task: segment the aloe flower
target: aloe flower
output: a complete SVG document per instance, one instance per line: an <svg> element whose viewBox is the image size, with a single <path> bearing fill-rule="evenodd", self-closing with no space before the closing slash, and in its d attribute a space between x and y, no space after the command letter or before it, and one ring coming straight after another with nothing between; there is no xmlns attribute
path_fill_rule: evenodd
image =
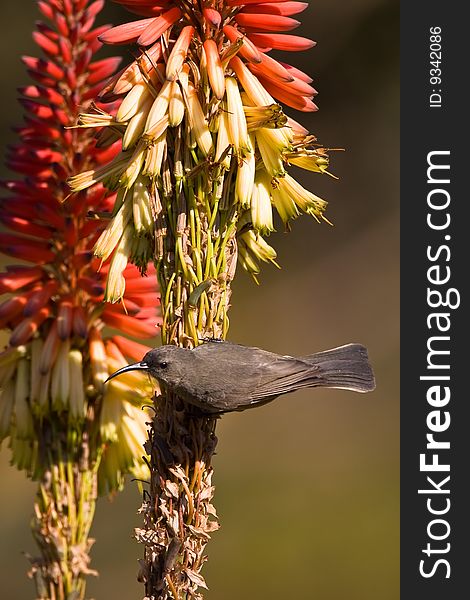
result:
<svg viewBox="0 0 470 600"><path fill-rule="evenodd" d="M296 183L294 195L286 197L284 181L290 164L318 173L328 173L328 152L300 125L285 115L280 103L301 111L317 111L312 99L316 94L309 76L293 66L278 61L268 54L273 49L300 51L313 47L314 41L287 33L300 25L292 16L304 11L308 4L297 2L241 2L234 0L207 2L200 13L198 2L171 0L148 1L115 0L144 18L111 28L99 36L103 42L111 44L138 44L140 57L113 77L101 94L101 99L122 102L115 116L101 110L79 116L79 127L107 127L105 144L121 139L121 152L105 165L76 175L69 180L73 191L85 190L98 182L119 193L109 234L98 243L97 256L115 250L122 258L116 270L127 264L125 258L141 267L153 254L156 234L152 224L159 208L153 197L168 198L173 192L174 184L202 169L217 180L217 202L229 197L239 201L238 214L255 233L255 241L251 244L253 261L240 261L256 278L260 261L266 260L265 243L261 236L274 230L272 208L276 209L284 224L304 212L322 220L327 203ZM122 297L124 287L110 285L106 298L114 302ZM174 164L170 158L173 148L180 154ZM260 198L264 199L262 211L259 205ZM244 210L253 216L245 219ZM268 256L275 257L274 249Z"/></svg>
<svg viewBox="0 0 470 600"><path fill-rule="evenodd" d="M82 112L77 121L77 128L102 128L97 141L102 149L118 144L119 152L95 168L83 169L68 180L73 194L101 186L117 193L111 220L93 248L96 256L105 259L112 256L105 298L113 303L127 296L126 282L120 275L129 263L144 271L149 258L153 258L161 291L163 343L193 348L206 338L225 338L229 327L228 311L237 261L256 279L263 262L276 264L276 250L265 240L279 224L288 228L289 222L304 212L323 222L326 202L299 184L288 171L291 164L317 174L328 174L328 153L307 130L284 112L284 107L309 112L317 110L311 78L298 69L271 56L271 50L308 50L315 42L289 33L300 23L291 17L305 10L307 3L228 0L115 0L137 15L136 19L103 32L98 39L108 44L131 45L135 60L110 78L99 95L100 107ZM155 413L146 447L151 471L149 490L142 507L143 525L135 534L145 551L139 576L148 598L201 598L200 589L206 586L201 570L205 559L205 545L218 526L214 507L211 460L216 446L215 419L192 413L182 398L164 389L154 400ZM117 112L105 107L118 105Z"/></svg>
<svg viewBox="0 0 470 600"><path fill-rule="evenodd" d="M93 247L108 226L116 198L101 186L71 196L66 181L73 173L106 164L120 150L115 143L101 148L94 136L95 130L84 132L73 128L80 108L87 106L119 64L119 58L93 59L101 43L96 37L108 28L94 28L94 20L104 2L42 0L37 4L47 22L39 22L32 37L43 52L43 58L27 57L22 58L34 83L21 89L20 101L25 110L24 124L16 129L20 141L8 150L7 165L19 178L1 182L5 192L0 200L0 251L15 261L0 273L0 294L7 294L0 305L0 327L8 331L8 345L0 355L0 441L7 439L12 455L12 463L40 482L32 528L42 556L31 561L38 598L83 598L85 587L84 577L89 571L89 534L98 487L103 494L122 488L125 473L145 480L149 471L142 459L148 416L141 407L153 390L146 381L137 382L130 378L103 386L108 375L131 359L139 359L148 347L124 337L122 333L141 339L156 336L158 301L153 265L148 268L149 277L142 278L137 267L125 264L116 276L111 276L119 249L101 260L93 257ZM104 304L107 279L108 285L127 287L120 304ZM108 328L121 332L113 336Z"/></svg>

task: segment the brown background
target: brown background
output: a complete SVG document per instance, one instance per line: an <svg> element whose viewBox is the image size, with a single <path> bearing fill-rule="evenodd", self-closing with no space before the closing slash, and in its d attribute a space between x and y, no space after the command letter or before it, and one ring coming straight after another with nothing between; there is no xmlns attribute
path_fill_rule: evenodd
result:
<svg viewBox="0 0 470 600"><path fill-rule="evenodd" d="M240 272L234 289L230 337L233 341L260 346L282 353L303 354L357 340L367 344L377 377L377 392L364 396L341 391L302 391L252 412L225 416L218 427L219 443L216 461L216 505L223 525L208 547L210 558L204 572L210 587L207 600L244 598L253 599L390 600L398 598L399 462L398 405L399 294L398 167L398 2L394 0L334 0L313 3L302 17L304 24L299 32L318 40L318 46L307 54L288 55L293 63L311 73L320 92L318 113L299 117L326 146L346 148L346 152L333 155L331 169L341 181L303 173L303 184L330 201L328 216L336 226L319 225L305 216L294 223L291 234L275 233L269 240L277 249L282 271L266 266L259 287ZM93 565L102 574L89 585L89 595L98 598L141 598L142 590L135 580L140 549L131 539L132 527L139 524L137 492L132 484L112 502L100 500L93 534L98 540L93 553ZM28 528L34 485L8 466L9 452L4 445L0 453L0 596L6 600L33 598L33 587L23 576L27 566L22 551L35 552ZM0 122L2 152L15 139L9 128L22 120L14 89L28 82L18 56L36 53L29 34L37 14L35 2L7 2L2 8L3 25L0 40L2 107ZM107 21L121 22L124 13L108 2Z"/></svg>

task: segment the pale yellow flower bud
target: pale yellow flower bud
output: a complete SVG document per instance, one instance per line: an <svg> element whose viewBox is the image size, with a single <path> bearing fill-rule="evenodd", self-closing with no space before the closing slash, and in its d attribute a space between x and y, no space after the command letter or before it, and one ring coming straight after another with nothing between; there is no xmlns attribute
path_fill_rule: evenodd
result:
<svg viewBox="0 0 470 600"><path fill-rule="evenodd" d="M71 383L69 403L70 419L74 422L85 420L86 412L86 407L83 380L83 364L82 353L78 350L71 350L69 353L69 368Z"/></svg>
<svg viewBox="0 0 470 600"><path fill-rule="evenodd" d="M284 178L279 181L279 186L278 190L285 200L286 197L292 199L301 211L313 215L318 221L322 214L326 209L328 203L302 187L294 178L287 174Z"/></svg>
<svg viewBox="0 0 470 600"><path fill-rule="evenodd" d="M119 180L120 185L130 189L134 183L141 172L145 156L146 150L146 146L142 140L136 147L132 156L128 163L127 167L122 175Z"/></svg>
<svg viewBox="0 0 470 600"><path fill-rule="evenodd" d="M112 188L123 172L128 164L131 154L126 152L120 154L110 163L94 170L85 171L68 179L67 183L73 192L81 191L91 186L100 181Z"/></svg>
<svg viewBox="0 0 470 600"><path fill-rule="evenodd" d="M137 179L133 187L132 195L133 203L133 214L134 226L137 233L143 233L152 231L154 224L152 217L150 205L150 195L147 187L149 182L147 178L140 176Z"/></svg>
<svg viewBox="0 0 470 600"><path fill-rule="evenodd" d="M283 153L288 147L284 136L282 130L264 129L257 129L255 133L256 138L256 142L265 168L269 175L273 177L283 177L285 174L283 159Z"/></svg>
<svg viewBox="0 0 470 600"><path fill-rule="evenodd" d="M150 417L142 409L133 407L129 405L126 407L128 414L123 416L121 425L122 427L119 443L122 452L127 458L127 466L139 462L135 459L144 453L143 446L147 438L147 431L146 422ZM148 478L148 469L147 476Z"/></svg>
<svg viewBox="0 0 470 600"><path fill-rule="evenodd" d="M254 183L255 179L256 163L255 156L253 151L250 151L245 154L245 157L240 160L238 167L235 185L235 192L236 200L240 203L243 208L249 208L251 203Z"/></svg>
<svg viewBox="0 0 470 600"><path fill-rule="evenodd" d="M164 114L166 115L159 121L155 122L152 128L148 130L144 137L145 143L148 145L152 143L157 139L161 137L166 131L168 127L169 123L169 118L168 114Z"/></svg>
<svg viewBox="0 0 470 600"><path fill-rule="evenodd" d="M141 378L136 380L133 386L129 386L129 384L119 381L108 384L112 388L109 393L120 399L120 400L141 405L149 397L141 390L145 389L147 392L147 387L143 387L143 377L141 373ZM118 367L110 369L110 373L126 365L121 363ZM108 366L110 366L114 363L108 358Z"/></svg>
<svg viewBox="0 0 470 600"><path fill-rule="evenodd" d="M246 231L238 236L238 258L241 266L251 274L256 283L259 283L257 277L260 271L259 261L267 262L271 262L278 267L277 263L275 262L276 254L275 250L270 246L266 242L259 233L250 230ZM243 227L243 223L251 221L251 214L248 212L242 215L239 221L239 228Z"/></svg>
<svg viewBox="0 0 470 600"><path fill-rule="evenodd" d="M161 174L162 163L166 150L167 143L166 140L166 130L160 137L150 143L147 149L144 165L142 170L142 174L153 178Z"/></svg>
<svg viewBox="0 0 470 600"><path fill-rule="evenodd" d="M225 109L223 107L221 112L218 117L217 143L216 147L215 160L223 165L226 170L230 169L231 155L230 143L228 135L228 122L227 124L228 117Z"/></svg>
<svg viewBox="0 0 470 600"><path fill-rule="evenodd" d="M145 103L144 102L140 109L130 120L127 125L122 141L122 147L124 151L136 144L139 138L142 136L147 119L149 110L152 105L153 99L150 95Z"/></svg>
<svg viewBox="0 0 470 600"><path fill-rule="evenodd" d="M159 92L152 105L148 113L147 119L144 130L144 135L154 134L152 133L158 123L167 115L172 87L171 82L170 81L166 81Z"/></svg>
<svg viewBox="0 0 470 600"><path fill-rule="evenodd" d="M92 371L93 382L98 391L102 392L104 382L108 377L107 357L104 344L100 334L97 329L93 327L90 331L89 336L89 349Z"/></svg>
<svg viewBox="0 0 470 600"><path fill-rule="evenodd" d="M191 121L192 133L197 144L204 156L214 153L214 148L211 134L209 130L207 122L196 92L193 86L189 85L188 88L188 108Z"/></svg>
<svg viewBox="0 0 470 600"><path fill-rule="evenodd" d="M184 60L185 60L191 40L194 34L194 26L185 26L181 31L178 38L173 47L167 62L166 69L166 78L170 81L174 81L178 74L182 69Z"/></svg>
<svg viewBox="0 0 470 600"><path fill-rule="evenodd" d="M257 234L254 231L250 230L241 235L247 247L253 254L257 258L263 261L267 262L269 261L274 263L277 256L276 252L264 239L261 235Z"/></svg>
<svg viewBox="0 0 470 600"><path fill-rule="evenodd" d="M257 276L260 272L260 268L258 264L251 253L250 253L245 245L239 243L238 252L238 260L240 264L244 270L251 274L256 283L260 284Z"/></svg>
<svg viewBox="0 0 470 600"><path fill-rule="evenodd" d="M123 404L124 404L118 394L116 394L113 388L112 382L110 382L103 399L102 407L100 415L100 433L104 441L116 442L118 439L118 429L120 425L124 411Z"/></svg>
<svg viewBox="0 0 470 600"><path fill-rule="evenodd" d="M79 114L78 119L78 127L90 128L97 127L95 128L106 127L112 125L119 127L123 126L119 124L115 120L113 116L100 110L99 112L91 113L83 113Z"/></svg>
<svg viewBox="0 0 470 600"><path fill-rule="evenodd" d="M128 225L125 229L112 257L106 281L105 301L113 303L120 301L124 295L125 289L125 280L123 272L127 265L131 250L132 241L134 230L132 226Z"/></svg>
<svg viewBox="0 0 470 600"><path fill-rule="evenodd" d="M277 184L271 191L272 197L272 201L280 217L285 224L290 220L298 217L300 213L295 203L291 197L287 194L281 193Z"/></svg>
<svg viewBox="0 0 470 600"><path fill-rule="evenodd" d="M226 82L227 108L227 115L228 135L230 143L234 146L236 153L242 155L249 150L250 146L248 135L248 130L240 92L236 79L232 77L227 77Z"/></svg>
<svg viewBox="0 0 470 600"><path fill-rule="evenodd" d="M118 451L117 444L111 443L106 448L101 460L98 475L98 490L100 495L102 495L109 491L121 490L124 484L124 477L120 467L120 463L118 457Z"/></svg>
<svg viewBox="0 0 470 600"><path fill-rule="evenodd" d="M260 267L257 261L271 262L279 268L276 262L276 251L263 239L261 235L256 233L252 230L248 230L238 236L238 241L239 261L242 267L250 273L257 284L258 282L257 275L260 271ZM243 214L240 221L244 221Z"/></svg>
<svg viewBox="0 0 470 600"><path fill-rule="evenodd" d="M271 199L271 179L264 170L259 170L256 174L251 201L251 213L253 228L263 233L268 233L274 230L273 223Z"/></svg>
<svg viewBox="0 0 470 600"><path fill-rule="evenodd" d="M328 167L328 159L323 157L319 158L313 154L306 156L307 155L295 157L289 156L286 157L289 163L309 171L321 173L325 173Z"/></svg>
<svg viewBox="0 0 470 600"><path fill-rule="evenodd" d="M168 109L169 121L169 126L174 127L178 126L182 121L184 117L185 111L185 106L183 96L181 91L180 84L176 81L172 81L170 88L170 100Z"/></svg>
<svg viewBox="0 0 470 600"><path fill-rule="evenodd" d="M121 122L127 121L140 111L142 106L151 98L151 93L149 87L144 81L135 85L126 96L123 100L118 110L116 117L116 121Z"/></svg>
<svg viewBox="0 0 470 600"><path fill-rule="evenodd" d="M111 219L106 228L101 234L94 247L94 253L96 256L105 260L110 256L122 236L124 230L127 226L131 218L131 214L129 203L124 201L121 207L115 217ZM123 190L119 192L125 197L126 191Z"/></svg>

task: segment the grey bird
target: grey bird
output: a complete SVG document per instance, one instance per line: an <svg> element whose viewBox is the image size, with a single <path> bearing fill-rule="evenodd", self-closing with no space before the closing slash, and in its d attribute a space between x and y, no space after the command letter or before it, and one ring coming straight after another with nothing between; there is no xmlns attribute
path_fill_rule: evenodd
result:
<svg viewBox="0 0 470 600"><path fill-rule="evenodd" d="M111 375L107 381L128 371L144 370L188 403L197 406L205 413L223 413L233 411L241 411L268 403L279 396L303 388L323 387L345 389L360 392L369 392L375 388L375 380L365 347L354 343L302 357L283 356L261 349L218 340L211 340L192 349L186 349L172 345L166 345L150 350L141 361L122 368Z"/></svg>

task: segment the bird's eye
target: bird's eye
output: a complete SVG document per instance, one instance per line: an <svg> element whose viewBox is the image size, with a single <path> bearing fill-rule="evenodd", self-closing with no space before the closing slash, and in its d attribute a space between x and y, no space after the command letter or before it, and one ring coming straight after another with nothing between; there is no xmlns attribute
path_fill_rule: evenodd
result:
<svg viewBox="0 0 470 600"><path fill-rule="evenodd" d="M158 366L162 369L166 369L168 365L168 363L163 361L164 362L160 362Z"/></svg>

